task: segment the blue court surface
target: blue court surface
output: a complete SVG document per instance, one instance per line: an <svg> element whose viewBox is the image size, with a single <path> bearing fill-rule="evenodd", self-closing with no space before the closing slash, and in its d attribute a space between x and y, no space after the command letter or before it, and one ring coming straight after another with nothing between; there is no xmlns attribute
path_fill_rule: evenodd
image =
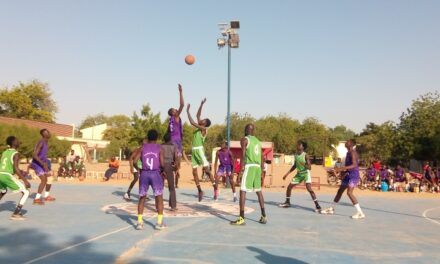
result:
<svg viewBox="0 0 440 264"><path fill-rule="evenodd" d="M155 219L151 210L152 201L148 202L145 214L146 224L144 230L135 230L137 195L131 204L121 199L126 187L103 185L72 185L59 183L54 186L53 195L57 196L57 202L35 207L30 199L25 207L27 220L22 222L10 221L9 217L19 196L9 194L0 201L0 263L193 263L369 263L373 261L384 263L438 263L440 258L439 244L440 238L440 201L434 194L431 199L403 198L364 196L361 191L356 191L367 218L362 220L353 220L349 217L355 210L348 202L348 198L344 196L334 216L322 215L313 212L313 203L308 194L302 191L293 195L295 207L286 209L278 208L277 204L285 199L283 193L265 192L268 225L261 225L257 221L261 215L255 193L247 195L247 226L230 226L229 221L235 219L238 212L238 204L232 204L230 190L222 189L221 198L218 202L211 201L212 190L205 189L207 197L203 203L196 203L195 189L178 189L180 209L176 215L164 217L169 228L161 231L154 230ZM334 195L318 194L323 207L328 206Z"/></svg>

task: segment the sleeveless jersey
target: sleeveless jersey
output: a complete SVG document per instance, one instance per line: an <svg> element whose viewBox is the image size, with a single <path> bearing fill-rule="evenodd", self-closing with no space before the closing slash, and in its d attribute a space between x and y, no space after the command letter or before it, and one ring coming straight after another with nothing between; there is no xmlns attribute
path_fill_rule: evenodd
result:
<svg viewBox="0 0 440 264"><path fill-rule="evenodd" d="M158 144L143 144L141 152L141 154L142 170L149 171L155 171L160 169L160 152L161 146Z"/></svg>
<svg viewBox="0 0 440 264"><path fill-rule="evenodd" d="M303 174L307 173L306 162L306 153L304 152L303 151L300 155L296 154L294 156L295 160L295 164L297 171L298 174Z"/></svg>
<svg viewBox="0 0 440 264"><path fill-rule="evenodd" d="M38 154L39 159L44 162L45 161L47 161L48 145L46 141L42 140L40 140L35 147L36 150L36 148L40 142L42 143L42 147L39 153ZM34 160L32 162L41 166L43 165L41 164L39 164L38 161Z"/></svg>
<svg viewBox="0 0 440 264"><path fill-rule="evenodd" d="M18 153L17 150L11 148L6 150L2 153L2 155L0 161L0 172L5 172L10 174L14 174L15 172L13 160L14 156Z"/></svg>
<svg viewBox="0 0 440 264"><path fill-rule="evenodd" d="M183 133L182 119L180 122L177 122L174 117L170 117L169 121L169 125L168 130L171 135L172 142L173 141L182 141Z"/></svg>
<svg viewBox="0 0 440 264"><path fill-rule="evenodd" d="M192 145L193 148L198 147L199 147L203 146L205 141L206 135L204 136L203 137L202 132L198 127L194 132L193 134Z"/></svg>
<svg viewBox="0 0 440 264"><path fill-rule="evenodd" d="M349 175L352 176L356 177L360 177L359 172L359 161L357 161L357 166L355 168L348 170ZM345 166L349 166L353 164L352 156L350 152L347 152L346 158L345 161Z"/></svg>
<svg viewBox="0 0 440 264"><path fill-rule="evenodd" d="M232 166L232 162L231 157L229 154L229 151L225 150L226 151L219 150L219 157L220 165L223 166Z"/></svg>
<svg viewBox="0 0 440 264"><path fill-rule="evenodd" d="M254 136L246 136L246 138L248 142L246 149L245 158L245 163L246 165L250 164L254 164L261 165L262 147L261 142Z"/></svg>

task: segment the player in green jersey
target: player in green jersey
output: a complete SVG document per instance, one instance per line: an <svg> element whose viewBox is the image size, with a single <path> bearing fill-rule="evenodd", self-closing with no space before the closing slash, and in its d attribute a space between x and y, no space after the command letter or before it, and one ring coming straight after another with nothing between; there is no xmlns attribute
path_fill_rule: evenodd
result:
<svg viewBox="0 0 440 264"><path fill-rule="evenodd" d="M0 161L0 201L7 192L7 189L9 189L13 192L21 192L22 196L16 208L11 216L10 220L24 220L25 218L22 213L21 210L23 206L29 195L30 184L27 180L25 176L19 168L19 154L17 150L19 148L20 144L19 140L13 136L9 136L6 141L9 148L2 153ZM23 182L20 181L13 176L15 173Z"/></svg>
<svg viewBox="0 0 440 264"><path fill-rule="evenodd" d="M241 138L242 159L240 171L242 175L241 179L240 200L240 215L236 221L232 221L230 225L245 225L244 214L246 192L251 192L255 191L257 195L261 210L261 217L259 221L262 224L266 224L267 220L264 205L264 198L261 189L261 182L264 166L264 162L262 152L262 144L254 135L254 125L248 123L245 128L245 137Z"/></svg>
<svg viewBox="0 0 440 264"><path fill-rule="evenodd" d="M290 173L296 169L297 173L292 179L286 190L286 201L278 206L286 209L291 206L290 201L292 189L297 185L301 183L301 182L305 182L306 187L312 198L315 204L316 210L314 211L319 212L321 208L318 202L315 194L311 187L312 180L310 170L311 172L311 163L309 157L305 151L307 147L307 143L301 140L298 140L296 148L296 152L294 156L294 163L290 170L284 175L283 180L285 180Z"/></svg>
<svg viewBox="0 0 440 264"><path fill-rule="evenodd" d="M188 118L192 126L196 128L193 133L192 144L192 158L193 175L198 191L198 197L199 203L203 198L203 192L200 186L197 168L201 166L209 176L210 179L214 187L214 199L218 198L218 187L215 183L214 178L209 168L209 163L205 155L204 148L204 144L207 133L207 128L211 125L211 121L208 119L201 119L201 114L203 106L206 102L206 98L202 100L200 105L196 116L197 118L197 124L193 119L190 113L190 104L187 105L187 112Z"/></svg>

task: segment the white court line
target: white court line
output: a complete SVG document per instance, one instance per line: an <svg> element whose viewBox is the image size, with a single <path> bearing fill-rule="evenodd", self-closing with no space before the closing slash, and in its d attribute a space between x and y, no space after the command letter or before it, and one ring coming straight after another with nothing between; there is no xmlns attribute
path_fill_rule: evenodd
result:
<svg viewBox="0 0 440 264"><path fill-rule="evenodd" d="M440 222L436 220L432 219L428 217L427 218L427 213L431 211L436 209L440 209L440 207L436 207L428 209L427 209L423 212L422 216L426 219L432 222L433 223L440 225Z"/></svg>
<svg viewBox="0 0 440 264"><path fill-rule="evenodd" d="M111 235L134 227L131 225L100 235L84 241L66 247L52 252L34 259L28 261L23 264L28 264L36 262L47 258L60 253L71 249L100 239Z"/></svg>

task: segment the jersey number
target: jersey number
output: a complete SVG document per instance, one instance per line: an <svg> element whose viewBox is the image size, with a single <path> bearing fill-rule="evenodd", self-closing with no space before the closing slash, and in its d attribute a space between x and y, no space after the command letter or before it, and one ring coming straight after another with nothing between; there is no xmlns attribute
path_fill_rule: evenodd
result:
<svg viewBox="0 0 440 264"><path fill-rule="evenodd" d="M260 146L258 145L256 145L254 149L255 154L258 155L260 151Z"/></svg>
<svg viewBox="0 0 440 264"><path fill-rule="evenodd" d="M145 164L150 168L148 169L153 170L153 165L154 161L153 158L146 158L145 160Z"/></svg>

